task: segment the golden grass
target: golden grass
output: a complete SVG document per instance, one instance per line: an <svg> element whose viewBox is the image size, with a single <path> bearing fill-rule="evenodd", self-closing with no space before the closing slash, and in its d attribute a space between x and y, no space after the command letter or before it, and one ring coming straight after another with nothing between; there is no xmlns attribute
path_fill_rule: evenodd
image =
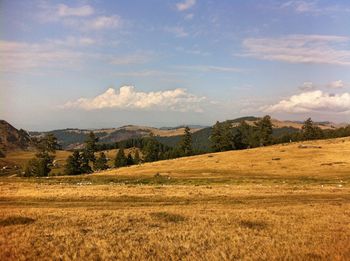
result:
<svg viewBox="0 0 350 261"><path fill-rule="evenodd" d="M55 177L35 179L13 178L0 178L0 260L350 260L350 153L350 138L334 140L307 142L323 148L298 148L299 144L281 145L257 149L212 154L147 164L76 177Z"/></svg>
<svg viewBox="0 0 350 261"><path fill-rule="evenodd" d="M350 138L335 139L278 145L239 151L231 151L227 152L206 154L197 156L175 159L167 161L162 161L124 168L105 171L99 175L153 175L157 173L165 174L171 177L227 177L240 175L267 176L297 176L318 177L323 176L344 177L348 177L350 173ZM319 146L322 148L299 148L300 144L315 146Z"/></svg>

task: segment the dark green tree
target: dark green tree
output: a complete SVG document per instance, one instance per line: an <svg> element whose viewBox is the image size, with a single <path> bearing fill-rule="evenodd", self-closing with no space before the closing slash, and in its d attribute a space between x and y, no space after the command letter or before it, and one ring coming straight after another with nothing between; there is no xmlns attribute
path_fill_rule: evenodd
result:
<svg viewBox="0 0 350 261"><path fill-rule="evenodd" d="M59 146L57 139L53 134L49 133L42 138L38 140L36 146L38 150L35 156L35 158L29 161L25 169L24 176L29 177L35 176L36 177L41 177L48 176L50 172L53 165L53 161L55 157L55 153Z"/></svg>
<svg viewBox="0 0 350 261"><path fill-rule="evenodd" d="M128 153L126 160L126 164L127 166L134 165L134 160L131 154L132 153Z"/></svg>
<svg viewBox="0 0 350 261"><path fill-rule="evenodd" d="M86 156L87 156L89 161L94 162L95 162L96 158L94 153L97 151L97 143L99 139L95 136L94 132L90 131L90 132L86 140L85 141L85 146Z"/></svg>
<svg viewBox="0 0 350 261"><path fill-rule="evenodd" d="M91 156L87 150L83 150L80 155L81 155L81 173L84 173L89 174L87 173L92 173L92 169L90 165L90 161L91 157L89 156Z"/></svg>
<svg viewBox="0 0 350 261"><path fill-rule="evenodd" d="M213 126L211 135L210 139L212 143L212 149L217 152L230 150L234 148L233 131L232 124L227 121L222 123L218 122Z"/></svg>
<svg viewBox="0 0 350 261"><path fill-rule="evenodd" d="M107 158L104 152L101 152L99 155L99 156L96 160L94 164L94 169L99 170L103 170L108 169L107 160Z"/></svg>
<svg viewBox="0 0 350 261"><path fill-rule="evenodd" d="M127 165L127 160L125 155L124 150L123 148L120 148L117 153L115 158L114 165L115 167L120 168L118 167L123 167Z"/></svg>
<svg viewBox="0 0 350 261"><path fill-rule="evenodd" d="M184 135L182 137L181 141L179 142L179 146L183 155L185 156L189 156L193 154L192 143L192 136L190 130L191 129L187 126L186 126L184 131Z"/></svg>
<svg viewBox="0 0 350 261"><path fill-rule="evenodd" d="M139 150L137 149L134 156L134 164L139 164L141 161L139 153Z"/></svg>
<svg viewBox="0 0 350 261"><path fill-rule="evenodd" d="M158 143L151 134L151 137L150 137L145 140L145 144L142 151L144 156L144 160L147 162L151 162L159 160L160 156L160 148Z"/></svg>
<svg viewBox="0 0 350 261"><path fill-rule="evenodd" d="M79 152L77 150L73 152L73 154L68 157L66 161L65 170L65 174L70 175L77 175L82 173L81 163L81 156Z"/></svg>
<svg viewBox="0 0 350 261"><path fill-rule="evenodd" d="M308 118L304 123L302 127L301 134L302 132L302 139L305 140L309 140L320 139L324 137L323 132L321 128L315 125L311 118Z"/></svg>
<svg viewBox="0 0 350 261"><path fill-rule="evenodd" d="M272 143L272 138L273 128L271 120L271 116L267 115L265 116L257 122L255 124L257 128L257 134L259 138L259 140L260 146L264 146L269 145Z"/></svg>

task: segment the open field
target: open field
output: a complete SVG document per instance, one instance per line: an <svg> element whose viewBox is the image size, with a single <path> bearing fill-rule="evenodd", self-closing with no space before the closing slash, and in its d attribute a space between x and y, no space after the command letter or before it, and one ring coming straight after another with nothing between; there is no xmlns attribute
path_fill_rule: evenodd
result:
<svg viewBox="0 0 350 261"><path fill-rule="evenodd" d="M69 260L73 259L82 260L350 260L350 138L334 140L307 142L313 148L298 148L299 144L281 145L251 150L226 152L152 163L88 175L72 177L55 177L36 179L0 178L0 260L49 260L56 259Z"/></svg>

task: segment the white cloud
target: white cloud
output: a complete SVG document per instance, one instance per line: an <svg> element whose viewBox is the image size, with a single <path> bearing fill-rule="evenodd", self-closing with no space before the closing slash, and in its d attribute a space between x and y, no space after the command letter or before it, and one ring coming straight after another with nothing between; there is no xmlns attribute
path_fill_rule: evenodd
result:
<svg viewBox="0 0 350 261"><path fill-rule="evenodd" d="M297 13L314 12L318 10L317 6L316 8L316 3L313 1L307 1L309 2L303 1L289 1L284 3L280 6L283 8L293 8Z"/></svg>
<svg viewBox="0 0 350 261"><path fill-rule="evenodd" d="M93 98L80 98L75 101L69 101L61 107L66 108L78 108L86 110L92 110L108 108L125 109L129 109L146 110L155 109L177 111L189 111L202 112L201 104L206 101L206 97L199 97L189 93L184 89L177 89L153 92L142 92L138 91L132 86L121 86L118 92L114 89L110 88L105 92Z"/></svg>
<svg viewBox="0 0 350 261"><path fill-rule="evenodd" d="M320 1L316 0L307 0L309 1L301 0L293 0L285 2L279 6L282 9L290 9L297 13L302 14L324 15L330 15L335 13L344 12L349 12L350 8L346 5L340 5L339 3L331 5L321 5ZM332 3L332 1L329 2Z"/></svg>
<svg viewBox="0 0 350 261"><path fill-rule="evenodd" d="M331 112L345 113L350 112L350 93L332 94L326 93L320 90L313 91L305 92L295 95L294 95L287 99L281 101L273 105L262 108L265 112L271 113L276 112L298 113L315 112Z"/></svg>
<svg viewBox="0 0 350 261"><path fill-rule="evenodd" d="M298 88L301 90L305 91L309 91L315 89L315 87L313 83L311 82L305 82Z"/></svg>
<svg viewBox="0 0 350 261"><path fill-rule="evenodd" d="M310 63L325 64L350 65L350 50L348 46L350 41L349 37L326 35L291 35L286 37L274 38L248 38L243 41L243 45L247 51L242 55L245 56L253 57L264 60L271 60L282 61L292 63Z"/></svg>
<svg viewBox="0 0 350 261"><path fill-rule="evenodd" d="M89 37L79 37L69 36L63 39L52 39L48 40L48 43L50 43L53 45L57 45L74 47L83 46L88 46L96 44L97 41L96 40Z"/></svg>
<svg viewBox="0 0 350 261"><path fill-rule="evenodd" d="M44 23L51 22L58 22L62 24L76 29L85 31L92 30L101 30L105 29L118 28L122 26L123 22L120 16L116 15L109 16L105 15L95 16L91 16L95 13L93 7L86 5L79 7L70 7L66 5L62 4L58 5L52 5L47 2L42 2L38 5L39 11L39 20Z"/></svg>
<svg viewBox="0 0 350 261"><path fill-rule="evenodd" d="M22 42L0 41L0 71L7 72L22 72L39 68L75 68L87 55L81 52L66 48L49 42L38 44L33 44Z"/></svg>
<svg viewBox="0 0 350 261"><path fill-rule="evenodd" d="M202 65L194 65L192 66L180 66L180 68L188 69L193 70L204 72L220 72L235 73L242 72L243 70L239 68L235 67L226 67L220 66Z"/></svg>
<svg viewBox="0 0 350 261"><path fill-rule="evenodd" d="M179 27L178 26L174 27L165 27L165 31L173 34L177 37L181 38L182 37L187 37L189 35L185 30L183 27Z"/></svg>
<svg viewBox="0 0 350 261"><path fill-rule="evenodd" d="M93 14L94 13L94 9L90 6L89 5L85 5L80 7L75 7L77 8L66 6L68 5L60 4L57 8L57 12L58 16L63 17L72 16L76 16L80 17L89 16Z"/></svg>
<svg viewBox="0 0 350 261"><path fill-rule="evenodd" d="M176 4L176 6L179 11L183 11L187 10L192 7L196 4L196 0L185 0L184 2L180 2Z"/></svg>
<svg viewBox="0 0 350 261"><path fill-rule="evenodd" d="M100 16L95 18L95 19L88 21L85 22L85 27L88 29L96 30L105 29L116 28L121 27L122 23L122 21L120 17L115 15L113 16Z"/></svg>
<svg viewBox="0 0 350 261"><path fill-rule="evenodd" d="M338 80L334 81L330 83L327 85L329 88L336 89L345 87L345 85L343 81L341 80Z"/></svg>

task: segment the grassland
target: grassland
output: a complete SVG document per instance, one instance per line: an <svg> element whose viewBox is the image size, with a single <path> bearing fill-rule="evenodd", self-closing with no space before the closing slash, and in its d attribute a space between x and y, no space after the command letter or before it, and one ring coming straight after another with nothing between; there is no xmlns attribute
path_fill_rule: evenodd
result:
<svg viewBox="0 0 350 261"><path fill-rule="evenodd" d="M210 154L147 164L76 177L54 177L38 179L28 179L9 177L0 178L0 260L194 260L350 260L350 138L333 140L308 142L311 147L299 148L299 144L280 145L257 149Z"/></svg>

